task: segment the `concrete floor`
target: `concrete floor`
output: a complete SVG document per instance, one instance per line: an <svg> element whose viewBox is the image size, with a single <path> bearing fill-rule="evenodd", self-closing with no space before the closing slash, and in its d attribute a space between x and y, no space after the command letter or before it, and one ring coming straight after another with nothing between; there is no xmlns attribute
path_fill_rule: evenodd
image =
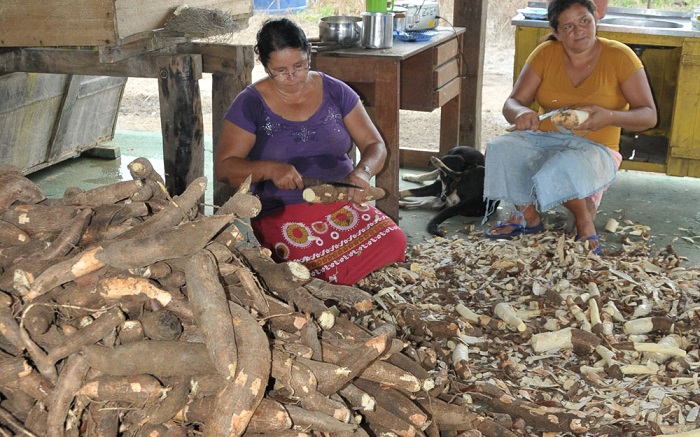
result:
<svg viewBox="0 0 700 437"><path fill-rule="evenodd" d="M687 259L687 265L700 265L700 179L671 177L661 174L630 171L621 171L613 185L605 195L596 222L596 226L602 238L605 249L610 250L619 246L621 234L607 233L604 229L609 217L618 220L623 227L629 224L648 226L650 237L648 244L653 247L652 254L671 243L677 253ZM159 132L118 131L114 139L105 146L118 148L121 156L117 159L109 160L84 156L63 162L28 176L43 189L48 197L62 197L65 189L72 186L88 189L130 178L126 165L137 157L145 157L151 160L158 171L162 174L162 144ZM407 235L409 244L419 244L430 236L425 229L426 224L434 212L422 210L402 210L400 214L400 225ZM472 223L474 232L484 231L480 218L454 217L443 224L447 237L464 236L463 230ZM544 215L545 221L555 228L562 228L566 219L564 209L560 207ZM212 182L211 139L209 135L205 140L206 155L205 176ZM507 218L510 211L508 207L503 207L490 219L488 223ZM208 189L205 198L207 204L212 205L212 190ZM629 234L629 228L625 233L632 240L641 238ZM401 188L414 184L401 181ZM411 169L402 169L402 172L417 172Z"/></svg>

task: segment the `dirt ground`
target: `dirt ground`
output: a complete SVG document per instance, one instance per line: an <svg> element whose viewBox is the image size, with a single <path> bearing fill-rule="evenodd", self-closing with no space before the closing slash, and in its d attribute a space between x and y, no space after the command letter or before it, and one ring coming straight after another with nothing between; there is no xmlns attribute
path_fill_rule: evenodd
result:
<svg viewBox="0 0 700 437"><path fill-rule="evenodd" d="M514 51L512 38L503 38L503 34L496 35L490 31L486 42L483 75L482 110L482 150L486 141L502 133L507 124L501 114L501 106L511 90ZM129 78L121 103L116 130L153 131L160 131L158 88L157 79ZM438 143L439 109L431 113L408 111L401 111L400 120L400 139L402 147L437 149ZM211 134L211 76L206 74L199 82L202 102L205 131ZM252 15L248 28L232 36L228 42L238 44L254 44L255 35L266 15ZM318 35L317 21L299 21L309 37ZM254 80L265 74L257 63L252 75Z"/></svg>

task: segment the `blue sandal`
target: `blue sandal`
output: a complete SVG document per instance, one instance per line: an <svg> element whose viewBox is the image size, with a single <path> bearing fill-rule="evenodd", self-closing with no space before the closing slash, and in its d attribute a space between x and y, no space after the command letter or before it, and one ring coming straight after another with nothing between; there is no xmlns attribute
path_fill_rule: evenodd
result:
<svg viewBox="0 0 700 437"><path fill-rule="evenodd" d="M598 247L595 249L591 252L597 255L601 255L602 253L602 244L600 244L600 239L599 235L595 234L590 236L585 239L587 241L593 240L597 240L599 243ZM577 234L574 241L578 241L580 240L578 236Z"/></svg>
<svg viewBox="0 0 700 437"><path fill-rule="evenodd" d="M492 230L487 230L483 233L489 238L494 239L511 239L519 235L524 234L533 234L538 233L544 231L544 225L542 222L535 226L528 228L516 223L499 221L494 228L494 230L499 229L506 227L513 227L514 229L512 232L504 234L495 234L490 231Z"/></svg>

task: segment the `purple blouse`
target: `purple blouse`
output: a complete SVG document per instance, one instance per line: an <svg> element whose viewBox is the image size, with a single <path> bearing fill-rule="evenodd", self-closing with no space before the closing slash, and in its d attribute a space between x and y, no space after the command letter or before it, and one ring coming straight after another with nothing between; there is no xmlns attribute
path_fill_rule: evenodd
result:
<svg viewBox="0 0 700 437"><path fill-rule="evenodd" d="M319 108L307 121L291 121L283 118L272 111L254 85L250 85L236 97L225 115L225 119L256 136L256 141L247 158L249 160L266 160L286 162L294 166L301 175L305 177L334 181L342 180L353 170L353 163L348 154L352 145L352 140L342 120L357 104L359 97L351 88L339 80L320 72L323 82L323 99ZM269 179L252 185L251 191L261 199L262 209L260 217L286 205L303 203L302 190L280 190Z"/></svg>

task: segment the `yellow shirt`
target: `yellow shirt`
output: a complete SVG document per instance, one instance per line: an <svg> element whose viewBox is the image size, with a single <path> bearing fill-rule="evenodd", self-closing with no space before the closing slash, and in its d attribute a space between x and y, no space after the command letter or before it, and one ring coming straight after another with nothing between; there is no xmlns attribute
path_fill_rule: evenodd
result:
<svg viewBox="0 0 700 437"><path fill-rule="evenodd" d="M620 42L599 37L598 41L602 44L602 51L598 62L590 76L574 87L566 71L564 63L564 48L560 41L547 41L541 44L531 53L526 62L542 80L536 94L536 101L544 111L571 105L575 107L591 104L614 110L626 110L629 106L621 90L621 85L634 73L643 66L641 61L629 47ZM601 130L587 132L586 138L618 151L621 128L612 126L607 126ZM540 124L540 131L558 131L548 118ZM574 132L581 135L585 132Z"/></svg>

